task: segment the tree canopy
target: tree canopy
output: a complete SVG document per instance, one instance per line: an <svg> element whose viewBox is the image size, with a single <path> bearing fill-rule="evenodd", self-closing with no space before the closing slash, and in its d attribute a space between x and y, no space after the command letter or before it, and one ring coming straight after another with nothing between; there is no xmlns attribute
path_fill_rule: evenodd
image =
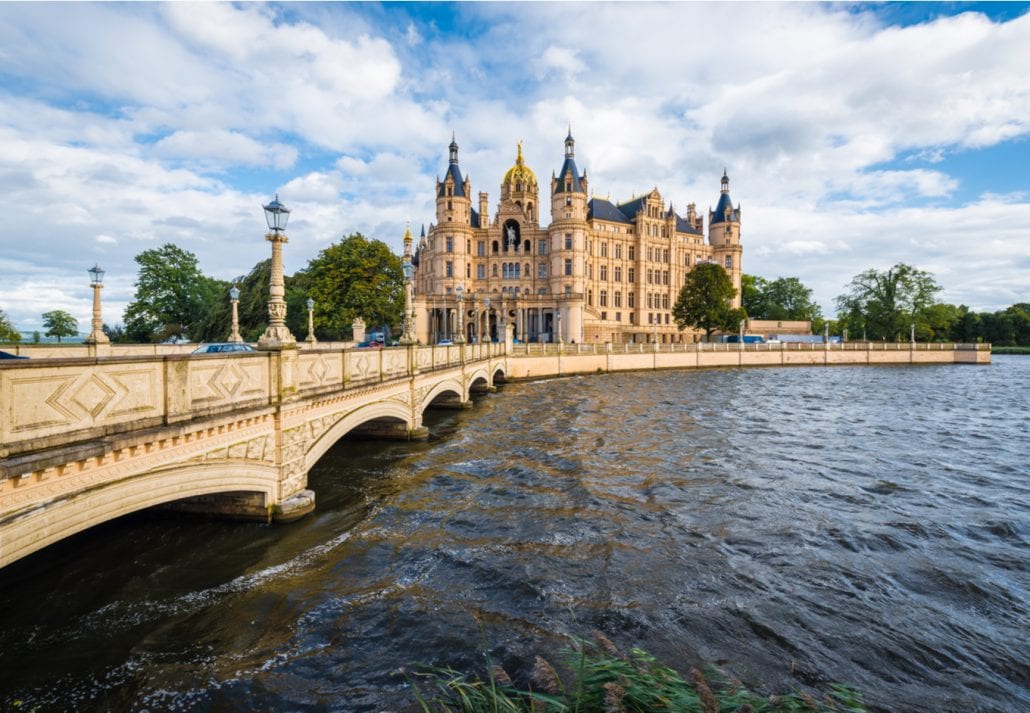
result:
<svg viewBox="0 0 1030 713"><path fill-rule="evenodd" d="M885 271L870 269L856 275L848 286L847 292L836 298L839 319L852 329L853 335L862 329L869 339L886 339L895 340L908 333L909 325L916 324L924 339L929 329L930 308L935 304L935 296L941 289L931 274L900 262Z"/></svg>
<svg viewBox="0 0 1030 713"><path fill-rule="evenodd" d="M62 310L53 310L42 314L43 324L47 329L46 336L57 337L59 344L63 337L78 336L78 324L77 319L67 312Z"/></svg>
<svg viewBox="0 0 1030 713"><path fill-rule="evenodd" d="M306 309L303 305L308 296L315 301L314 323L317 337L328 339L349 338L353 320L360 315L369 326L396 325L401 321L404 303L404 284L400 258L382 241L368 239L360 233L354 233L323 250L305 269L294 276L294 282L287 295L289 324L294 333L303 335L306 330Z"/></svg>
<svg viewBox="0 0 1030 713"><path fill-rule="evenodd" d="M737 329L740 323L747 315L744 309L734 309L729 305L736 293L728 274L721 266L713 263L703 263L694 267L688 274L673 309L673 316L679 329L693 327L705 330L707 340L715 330L733 331Z"/></svg>
<svg viewBox="0 0 1030 713"><path fill-rule="evenodd" d="M22 339L20 333L15 329L8 316L3 310L0 310L0 342L18 342Z"/></svg>
<svg viewBox="0 0 1030 713"><path fill-rule="evenodd" d="M170 337L180 336L189 337L211 312L218 297L222 283L202 275L195 255L172 244L165 244L159 248L145 250L134 258L140 267L136 288L135 300L128 305L124 314L125 330L131 340L139 342L161 341Z"/></svg>
<svg viewBox="0 0 1030 713"><path fill-rule="evenodd" d="M816 321L821 318L821 310L813 299L813 291L807 287L796 277L782 277L770 281L760 277L744 274L742 278L742 305L751 319L777 320L799 320Z"/></svg>

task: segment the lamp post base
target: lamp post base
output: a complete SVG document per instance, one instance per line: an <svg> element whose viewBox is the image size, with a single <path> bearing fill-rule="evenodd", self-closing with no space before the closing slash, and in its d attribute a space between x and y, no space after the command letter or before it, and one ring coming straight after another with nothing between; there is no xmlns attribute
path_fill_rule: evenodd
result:
<svg viewBox="0 0 1030 713"><path fill-rule="evenodd" d="M260 350L267 350L290 349L297 348L297 344L296 339L285 325L279 326L274 326L270 325L259 339L257 348Z"/></svg>

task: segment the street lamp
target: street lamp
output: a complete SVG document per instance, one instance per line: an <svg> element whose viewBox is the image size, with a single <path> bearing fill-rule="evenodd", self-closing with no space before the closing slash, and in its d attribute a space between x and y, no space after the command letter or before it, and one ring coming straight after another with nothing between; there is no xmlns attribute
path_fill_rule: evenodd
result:
<svg viewBox="0 0 1030 713"><path fill-rule="evenodd" d="M455 292L458 303L458 308L456 329L457 333L453 340L455 344L465 344L464 327L464 308L463 304L464 294L464 286L460 284L455 288Z"/></svg>
<svg viewBox="0 0 1030 713"><path fill-rule="evenodd" d="M916 324L912 323L910 329L910 342L914 344L915 342L915 325Z"/></svg>
<svg viewBox="0 0 1030 713"><path fill-rule="evenodd" d="M557 341L560 346L563 342L563 338L561 325L562 323L562 314L560 308L556 313L556 321Z"/></svg>
<svg viewBox="0 0 1030 713"><path fill-rule="evenodd" d="M401 345L410 345L415 343L415 338L413 334L413 313L411 293L414 270L410 257L405 256L402 264L402 268L405 284L405 300L404 313L402 323L403 326L402 335L399 341Z"/></svg>
<svg viewBox="0 0 1030 713"><path fill-rule="evenodd" d="M317 340L314 334L313 321L313 313L315 302L310 296L306 301L308 312L308 334L306 338L307 342L313 345L317 343Z"/></svg>
<svg viewBox="0 0 1030 713"><path fill-rule="evenodd" d="M96 264L88 271L91 281L91 286L93 290L93 310L91 327L93 329L84 342L90 344L105 344L110 342L109 338L103 331L103 324L101 312L100 290L103 286L103 279L105 271Z"/></svg>
<svg viewBox="0 0 1030 713"><path fill-rule="evenodd" d="M230 342L239 343L244 342L239 334L238 311L238 303L240 295L240 289L234 284L229 291L232 308L232 330L229 339Z"/></svg>
<svg viewBox="0 0 1030 713"><path fill-rule="evenodd" d="M276 193L275 199L263 207L269 231L265 236L266 240L272 243L272 256L268 306L269 322L265 332L258 341L258 349L273 350L296 347L296 340L285 323L287 307L284 297L285 293L282 259L282 245L289 241L284 232L291 211L279 201Z"/></svg>
<svg viewBox="0 0 1030 713"><path fill-rule="evenodd" d="M653 339L655 347L654 347L656 352L658 348L658 323L659 321L657 317L659 316L649 312L649 319L653 326Z"/></svg>

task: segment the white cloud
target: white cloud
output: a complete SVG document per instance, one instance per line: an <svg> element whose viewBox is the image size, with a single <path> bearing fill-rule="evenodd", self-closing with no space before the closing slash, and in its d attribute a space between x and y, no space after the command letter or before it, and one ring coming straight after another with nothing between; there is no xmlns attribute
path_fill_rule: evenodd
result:
<svg viewBox="0 0 1030 713"><path fill-rule="evenodd" d="M265 144L238 132L215 129L206 131L179 130L161 139L154 144L153 150L160 158L189 160L220 166L242 165L247 166L271 165L280 169L290 168L296 161L298 153L296 147L276 142Z"/></svg>

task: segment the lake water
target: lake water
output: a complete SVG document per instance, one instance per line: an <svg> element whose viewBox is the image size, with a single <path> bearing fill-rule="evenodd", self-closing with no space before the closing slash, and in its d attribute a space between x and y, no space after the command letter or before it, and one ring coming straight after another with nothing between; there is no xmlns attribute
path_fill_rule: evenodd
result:
<svg viewBox="0 0 1030 713"><path fill-rule="evenodd" d="M513 384L477 399L475 410L431 415L429 443L340 442L309 475L319 509L295 524L268 527L140 513L78 535L0 571L0 702L47 710L348 711L412 710L413 699L398 669L424 663L482 672L484 649L519 678L538 652L552 658L574 638L599 628L622 647L641 646L681 671L700 661L713 662L768 693L840 681L857 686L878 709L905 711L1030 711L1028 595L1030 591L1030 357L997 357L991 366L765 368L602 375Z"/></svg>

